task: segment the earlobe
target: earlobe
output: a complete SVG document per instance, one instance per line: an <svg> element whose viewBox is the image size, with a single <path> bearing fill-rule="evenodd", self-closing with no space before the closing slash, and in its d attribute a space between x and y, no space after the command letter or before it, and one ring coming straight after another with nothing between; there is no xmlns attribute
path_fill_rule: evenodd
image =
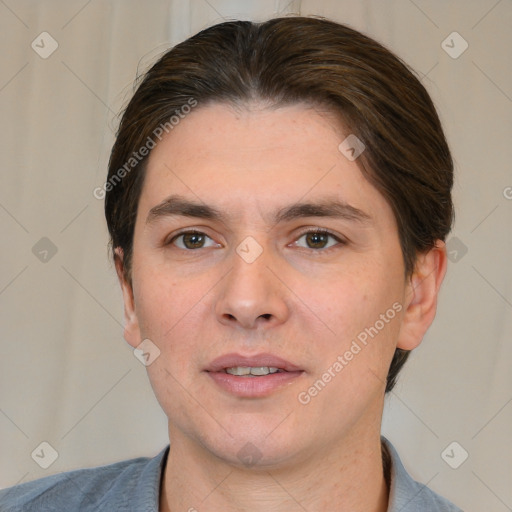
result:
<svg viewBox="0 0 512 512"><path fill-rule="evenodd" d="M115 254L114 258L116 271L121 288L123 297L124 309L124 319L125 323L124 330L124 338L131 346L135 347L139 345L141 340L140 330L138 320L135 309L133 290L132 284L127 281L124 263L124 255L122 247L118 247L114 250Z"/></svg>
<svg viewBox="0 0 512 512"><path fill-rule="evenodd" d="M437 299L441 284L445 276L447 265L446 247L444 241L438 240L433 248L426 252L418 255L414 271L407 286L406 295L405 311L398 339L397 347L406 350L412 350L420 344L426 332L434 320L437 307Z"/></svg>

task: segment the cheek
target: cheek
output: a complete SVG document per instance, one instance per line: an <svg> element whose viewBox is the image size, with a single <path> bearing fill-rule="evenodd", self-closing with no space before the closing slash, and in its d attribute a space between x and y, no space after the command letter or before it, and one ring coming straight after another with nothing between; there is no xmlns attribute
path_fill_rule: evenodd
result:
<svg viewBox="0 0 512 512"><path fill-rule="evenodd" d="M143 271L133 277L138 286L134 288L134 298L135 308L142 336L155 342L162 351L165 347L161 346L165 333L172 333L174 326L179 325L179 319L184 316L187 302L185 298L186 294L176 294L176 285L171 279L166 279L148 264Z"/></svg>
<svg viewBox="0 0 512 512"><path fill-rule="evenodd" d="M212 287L211 280L200 277L183 280L175 275L168 275L158 266L145 265L144 271L137 276L138 288L134 290L135 306L142 336L151 340L157 345L162 353L170 357L165 358L167 367L172 368L173 374L181 371L189 366L194 354L197 354L196 339L203 339L202 335L205 331L205 318L211 318L211 306L208 292Z"/></svg>
<svg viewBox="0 0 512 512"><path fill-rule="evenodd" d="M364 328L368 322L376 319L386 303L386 296L390 295L389 290L379 273L373 271L369 266L365 269L359 270L347 268L329 275L323 282L312 282L308 280L302 292L307 299L307 303L313 311L318 312L318 317L338 336L345 338L354 334L356 330Z"/></svg>
<svg viewBox="0 0 512 512"><path fill-rule="evenodd" d="M381 378L385 377L390 360L394 352L400 325L401 317L403 287L399 278L385 271L383 267L369 265L357 270L339 272L321 286L318 293L308 295L308 305L329 330L323 329L323 336L315 336L315 345L321 348L322 364L328 368L339 356L348 355L343 359L350 363L352 371L365 372L373 371Z"/></svg>

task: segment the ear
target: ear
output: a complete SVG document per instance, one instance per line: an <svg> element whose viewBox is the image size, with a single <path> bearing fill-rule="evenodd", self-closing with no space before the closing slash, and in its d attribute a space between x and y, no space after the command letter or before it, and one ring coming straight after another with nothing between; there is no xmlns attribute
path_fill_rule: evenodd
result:
<svg viewBox="0 0 512 512"><path fill-rule="evenodd" d="M432 323L436 313L438 293L446 272L447 264L447 259L445 243L437 239L435 246L427 252L418 254L414 271L407 285L405 307L405 311L398 339L397 347L406 350L412 350L420 344L426 332Z"/></svg>
<svg viewBox="0 0 512 512"><path fill-rule="evenodd" d="M124 306L124 321L125 319L124 336L125 340L134 348L140 344L141 340L140 330L137 316L135 310L132 284L127 281L124 263L124 254L121 247L116 247L114 256L115 266L122 291Z"/></svg>

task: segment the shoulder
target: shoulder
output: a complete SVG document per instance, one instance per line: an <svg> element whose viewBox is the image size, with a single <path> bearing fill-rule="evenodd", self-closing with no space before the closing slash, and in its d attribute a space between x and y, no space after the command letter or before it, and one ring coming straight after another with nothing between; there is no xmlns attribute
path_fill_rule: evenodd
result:
<svg viewBox="0 0 512 512"><path fill-rule="evenodd" d="M382 438L383 443L389 454L391 459L391 481L388 512L462 512L462 510L443 497L432 491L425 485L413 480L404 467L393 445L387 439Z"/></svg>
<svg viewBox="0 0 512 512"><path fill-rule="evenodd" d="M162 470L168 451L168 447L153 458L137 458L99 467L70 471L50 476L2 490L0 490L0 511L5 512L34 512L87 511L138 510L150 512L158 510L159 489Z"/></svg>

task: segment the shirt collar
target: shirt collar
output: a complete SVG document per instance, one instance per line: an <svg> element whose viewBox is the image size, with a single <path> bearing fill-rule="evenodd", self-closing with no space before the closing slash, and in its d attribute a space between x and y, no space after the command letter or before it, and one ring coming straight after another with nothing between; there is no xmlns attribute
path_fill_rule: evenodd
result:
<svg viewBox="0 0 512 512"><path fill-rule="evenodd" d="M134 500L130 506L134 510L148 512L159 512L160 492L165 466L169 452L170 447L169 445L164 449L155 457L149 460L148 464L144 468L140 475L137 487L137 492L133 495Z"/></svg>
<svg viewBox="0 0 512 512"><path fill-rule="evenodd" d="M383 447L388 453L390 457L390 487L387 512L397 512L414 511L419 510L416 504L424 499L428 497L423 495L430 492L426 486L413 480L404 467L396 450L390 442L385 438L381 437Z"/></svg>

